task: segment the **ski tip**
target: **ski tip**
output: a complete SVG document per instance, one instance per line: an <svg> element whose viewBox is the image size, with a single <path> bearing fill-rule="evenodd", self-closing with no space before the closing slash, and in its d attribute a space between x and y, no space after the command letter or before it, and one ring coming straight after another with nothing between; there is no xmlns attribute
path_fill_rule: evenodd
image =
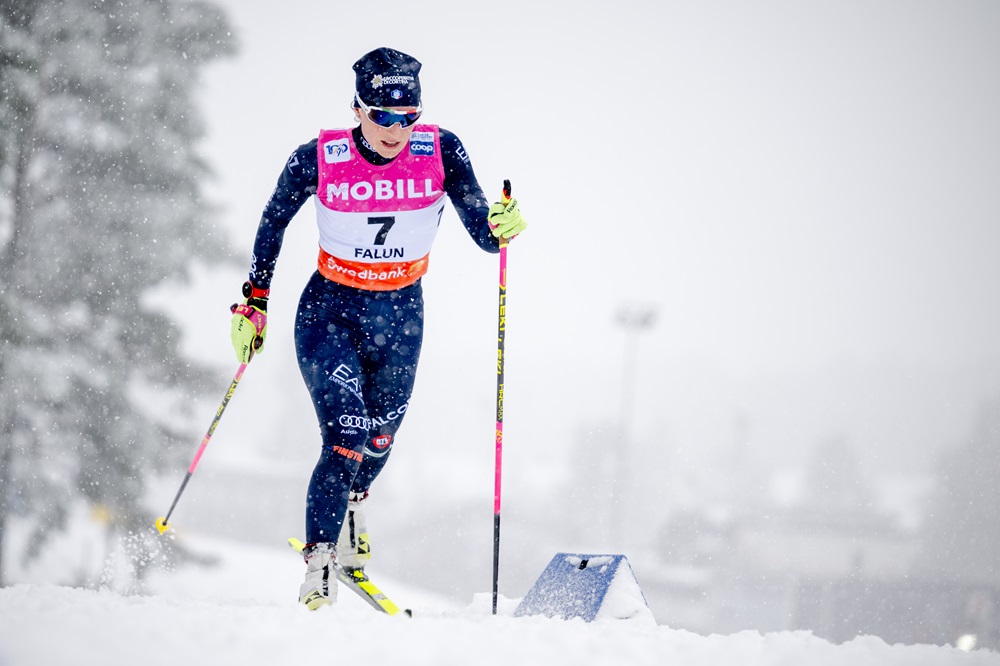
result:
<svg viewBox="0 0 1000 666"><path fill-rule="evenodd" d="M306 544L294 536L288 539L288 543L291 548L297 552L301 553L305 548Z"/></svg>
<svg viewBox="0 0 1000 666"><path fill-rule="evenodd" d="M164 534L169 527L169 525L166 521L165 517L157 518L154 524L157 530L160 535Z"/></svg>
<svg viewBox="0 0 1000 666"><path fill-rule="evenodd" d="M408 617L412 619L413 615L412 609L403 609L403 613Z"/></svg>
<svg viewBox="0 0 1000 666"><path fill-rule="evenodd" d="M512 190L511 181L508 179L503 179L503 197L505 202L510 200L512 195Z"/></svg>

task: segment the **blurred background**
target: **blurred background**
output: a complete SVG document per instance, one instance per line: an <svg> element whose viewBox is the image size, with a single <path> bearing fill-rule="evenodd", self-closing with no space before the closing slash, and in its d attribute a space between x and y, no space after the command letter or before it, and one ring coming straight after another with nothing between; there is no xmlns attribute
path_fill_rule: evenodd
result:
<svg viewBox="0 0 1000 666"><path fill-rule="evenodd" d="M353 4L308 1L118 2L4 2L0 307L3 443L2 580L141 588L142 566L113 581L100 570L105 551L146 540L151 518L164 513L236 367L229 341L229 304L238 299L261 211L290 152L325 127L350 126L354 60L374 47L391 46L421 59L425 118L459 135L491 200L509 177L530 226L509 253L501 593L521 597L556 552L626 553L658 622L703 633L806 628L836 641L871 632L891 642L952 642L965 633L996 647L1000 500L1000 195L1000 6L986 0L853 2L507 2L501 9L460 2ZM491 587L497 262L476 248L449 207L425 279L426 337L416 389L391 461L374 487L369 510L376 573L416 582L462 601ZM319 449L319 431L293 356L292 323L298 296L315 266L316 232L309 203L289 227L273 284L266 351L253 361L173 519L175 530L276 547L302 532L305 488ZM81 549L68 536L85 524L97 525L109 538L70 572L43 565L51 548Z"/></svg>

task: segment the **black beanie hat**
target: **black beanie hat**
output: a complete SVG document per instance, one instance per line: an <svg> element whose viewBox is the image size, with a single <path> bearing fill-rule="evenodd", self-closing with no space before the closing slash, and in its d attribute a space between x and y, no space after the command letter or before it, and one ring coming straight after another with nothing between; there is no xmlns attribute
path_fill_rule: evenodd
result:
<svg viewBox="0 0 1000 666"><path fill-rule="evenodd" d="M390 48L383 47L370 52L361 57L353 66L356 76L356 89L362 101L367 105L385 107L420 107L420 86L418 75L422 64L413 57Z"/></svg>

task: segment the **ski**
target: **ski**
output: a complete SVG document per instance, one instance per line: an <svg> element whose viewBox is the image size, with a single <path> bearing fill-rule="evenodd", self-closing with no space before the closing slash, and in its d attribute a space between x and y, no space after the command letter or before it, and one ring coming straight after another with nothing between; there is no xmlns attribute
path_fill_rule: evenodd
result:
<svg viewBox="0 0 1000 666"><path fill-rule="evenodd" d="M347 569L335 563L336 572L338 580L351 590L377 611L390 615L403 614L412 617L412 612L409 608L402 610L379 589L361 569ZM289 546L298 553L302 553L306 544L297 538L293 537L288 539Z"/></svg>

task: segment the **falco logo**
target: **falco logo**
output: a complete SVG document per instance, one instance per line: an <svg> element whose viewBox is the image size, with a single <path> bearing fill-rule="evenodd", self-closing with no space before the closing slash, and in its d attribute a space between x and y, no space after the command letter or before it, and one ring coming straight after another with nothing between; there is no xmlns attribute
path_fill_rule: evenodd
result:
<svg viewBox="0 0 1000 666"><path fill-rule="evenodd" d="M382 450L388 447L391 443L392 439L392 435L381 435L373 438L372 443L376 449Z"/></svg>

